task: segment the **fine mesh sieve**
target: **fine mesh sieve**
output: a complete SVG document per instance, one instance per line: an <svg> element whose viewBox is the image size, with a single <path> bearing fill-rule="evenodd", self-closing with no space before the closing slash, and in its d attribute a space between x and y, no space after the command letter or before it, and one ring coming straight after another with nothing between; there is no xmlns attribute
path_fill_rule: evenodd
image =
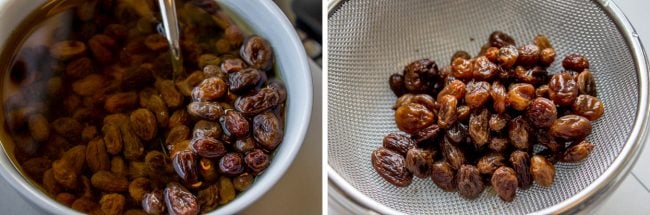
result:
<svg viewBox="0 0 650 215"><path fill-rule="evenodd" d="M436 214L440 213L469 214L507 214L575 212L589 205L613 190L628 172L645 140L646 128L648 81L646 60L637 35L618 8L609 1L570 0L491 0L485 1L463 0L353 0L331 2L328 21L328 158L331 189L365 209L382 213ZM593 124L593 131L588 139L597 146L587 160L576 164L557 163L555 183L549 189L535 185L527 190L519 190L513 203L503 203L490 188L485 190L478 199L469 201L452 192L444 192L435 186L430 179L415 178L409 187L398 188L384 181L371 166L370 153L379 147L385 134L397 131L391 107L396 99L388 85L388 78L392 73L401 72L405 64L421 58L429 58L437 61L439 66L448 65L452 54L458 50L465 50L474 55L487 40L488 35L497 29L513 36L518 44L531 43L533 37L540 33L549 36L558 56L548 71L554 74L561 69L560 60L569 53L580 53L586 56L595 75L599 96L605 105L605 115Z"/></svg>

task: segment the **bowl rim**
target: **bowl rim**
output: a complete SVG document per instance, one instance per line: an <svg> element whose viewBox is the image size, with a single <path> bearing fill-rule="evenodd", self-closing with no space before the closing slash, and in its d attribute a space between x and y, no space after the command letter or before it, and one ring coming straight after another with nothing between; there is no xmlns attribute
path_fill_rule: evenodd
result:
<svg viewBox="0 0 650 215"><path fill-rule="evenodd" d="M647 118L650 114L648 96L650 92L648 74L650 68L647 62L647 56L639 37L629 20L615 3L611 0L591 0L601 6L617 27L628 45L636 67L637 75L640 81L638 104L633 128L622 150L606 171L589 185L573 196L557 204L531 213L532 214L558 214L575 213L581 210L592 209L597 203L602 201L620 185L636 162L645 144L648 134L648 122ZM363 210L367 213L394 214L405 214L380 203L360 192L349 183L328 163L327 172L330 192L336 192L334 196L330 195L330 198L339 198L343 197L348 199L337 199L347 210ZM338 11L349 0L331 0L328 4L328 19Z"/></svg>
<svg viewBox="0 0 650 215"><path fill-rule="evenodd" d="M268 12L270 20L275 20L275 25L286 38L287 43L280 49L274 49L276 58L280 51L288 53L295 58L282 60L285 64L295 68L301 68L297 71L279 71L285 76L290 73L298 80L304 82L300 84L305 88L299 88L301 97L294 98L290 93L287 102L296 101L295 107L286 113L287 119L290 115L294 120L296 129L288 133L285 126L283 141L275 151L271 164L265 172L255 182L249 189L236 197L233 201L208 213L211 214L234 214L251 205L270 190L283 176L293 162L302 145L309 126L313 102L313 87L308 58L297 34L287 17L271 0L256 1L256 9ZM4 147L0 147L0 176L6 182L25 200L36 206L32 208L47 212L57 214L82 214L66 206L59 203L36 187L18 171L6 154ZM17 3L28 3L20 1L0 2L0 11L15 8ZM36 2L37 7L47 1ZM291 84L285 81L288 89ZM215 0L220 2L233 0ZM248 26L254 29L253 24ZM0 44L3 48L6 44ZM291 107L288 102L287 108ZM23 20L19 19L18 24ZM247 24L251 22L243 21ZM27 4L35 4L31 2Z"/></svg>

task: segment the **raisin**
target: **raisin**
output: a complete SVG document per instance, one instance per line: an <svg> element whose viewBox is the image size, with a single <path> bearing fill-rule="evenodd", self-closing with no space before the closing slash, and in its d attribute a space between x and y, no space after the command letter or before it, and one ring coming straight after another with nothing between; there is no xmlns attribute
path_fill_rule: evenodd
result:
<svg viewBox="0 0 650 215"><path fill-rule="evenodd" d="M253 136L260 145L266 149L271 150L275 149L280 142L282 141L284 134L280 121L276 115L270 112L268 112L255 116L253 120Z"/></svg>
<svg viewBox="0 0 650 215"><path fill-rule="evenodd" d="M482 81L478 82L473 81L468 83L466 87L465 102L470 108L474 109L478 108L482 106L489 101L490 97L490 84L486 82Z"/></svg>
<svg viewBox="0 0 650 215"><path fill-rule="evenodd" d="M92 185L100 190L107 192L124 192L128 190L129 181L125 177L116 175L110 172L106 171L99 171L92 175L91 180Z"/></svg>
<svg viewBox="0 0 650 215"><path fill-rule="evenodd" d="M257 36L251 36L245 40L243 45L241 47L240 54L242 58L246 63L252 67L262 70L266 71L270 70L273 63L273 51L270 45L266 40L261 37Z"/></svg>
<svg viewBox="0 0 650 215"><path fill-rule="evenodd" d="M493 82L490 88L490 95L492 99L493 103L493 110L498 113L504 113L506 110L508 106L508 100L507 102L508 95L504 85L497 81Z"/></svg>
<svg viewBox="0 0 650 215"><path fill-rule="evenodd" d="M535 89L532 84L518 83L510 85L506 100L510 106L516 110L521 111L525 110L529 105L531 101L534 97Z"/></svg>
<svg viewBox="0 0 650 215"><path fill-rule="evenodd" d="M238 93L243 93L258 86L262 83L266 81L266 77L265 73L256 69L250 68L237 72L229 74L229 88L231 92Z"/></svg>
<svg viewBox="0 0 650 215"><path fill-rule="evenodd" d="M404 134L396 133L391 133L387 135L386 135L383 140L383 147L398 153L403 156L406 156L407 151L410 149L415 147L415 143L411 138Z"/></svg>
<svg viewBox="0 0 650 215"><path fill-rule="evenodd" d="M216 103L208 102L191 102L187 107L187 112L191 115L200 118L212 121L217 121L224 113L224 108L220 105Z"/></svg>
<svg viewBox="0 0 650 215"><path fill-rule="evenodd" d="M483 108L484 109L477 110L470 116L469 129L469 135L476 146L480 147L488 143L490 136L490 131L489 122L490 114L487 109Z"/></svg>
<svg viewBox="0 0 650 215"><path fill-rule="evenodd" d="M539 155L535 155L531 158L530 167L530 171L534 181L541 186L547 187L551 186L554 180L555 176L555 168L553 164L547 160L544 156Z"/></svg>
<svg viewBox="0 0 650 215"><path fill-rule="evenodd" d="M532 182L532 177L530 171L530 158L527 152L521 151L514 151L510 156L509 160L511 164L517 175L518 183L519 187L523 189L527 189L531 186Z"/></svg>
<svg viewBox="0 0 650 215"><path fill-rule="evenodd" d="M518 180L517 176L515 172L512 168L506 166L502 166L496 170L492 176L490 181L492 186L500 198L501 199L506 202L512 202L516 196L516 192L518 184Z"/></svg>
<svg viewBox="0 0 650 215"><path fill-rule="evenodd" d="M480 158L477 164L477 168L481 174L490 175L492 175L495 171L496 170L502 166L505 166L505 159L501 154L497 153L490 153Z"/></svg>
<svg viewBox="0 0 650 215"><path fill-rule="evenodd" d="M280 101L280 96L277 90L272 89L267 87L262 89L253 95L240 97L236 100L234 105L237 110L247 115L253 115L261 113L265 111L278 105Z"/></svg>
<svg viewBox="0 0 650 215"><path fill-rule="evenodd" d="M430 176L431 172L433 158L434 154L432 151L416 148L411 148L407 153L405 160L405 165L408 170L415 176L421 178L425 178Z"/></svg>
<svg viewBox="0 0 650 215"><path fill-rule="evenodd" d="M565 151L560 160L563 162L578 162L583 160L586 159L593 149L595 145L592 144L586 141L582 141L577 144L571 146Z"/></svg>
<svg viewBox="0 0 650 215"><path fill-rule="evenodd" d="M401 187L405 187L411 184L413 176L406 168L405 164L405 160L403 156L397 153L392 151L385 148L379 148L372 152L372 161L373 167L378 174L388 182L396 186Z"/></svg>
<svg viewBox="0 0 650 215"><path fill-rule="evenodd" d="M400 96L404 95L407 91L405 87L404 76L400 74L395 73L389 77L389 84L390 88L395 95L399 97Z"/></svg>
<svg viewBox="0 0 650 215"><path fill-rule="evenodd" d="M579 91L580 94L584 94L594 96L596 96L597 92L595 79L594 78L592 72L587 69L586 69L581 72L578 75L576 79L576 83L578 87Z"/></svg>
<svg viewBox="0 0 650 215"><path fill-rule="evenodd" d="M491 46L495 47L500 48L507 45L514 45L515 43L514 39L509 35L503 32L499 31L494 31L489 35L489 39L488 41Z"/></svg>
<svg viewBox="0 0 650 215"><path fill-rule="evenodd" d="M529 66L533 65L537 63L540 57L540 48L536 45L532 44L528 44L518 48L519 56L517 60L517 63L525 66Z"/></svg>
<svg viewBox="0 0 650 215"><path fill-rule="evenodd" d="M542 97L538 97L531 102L525 113L525 115L531 123L534 126L538 128L549 128L557 118L557 111L554 102L548 99Z"/></svg>
<svg viewBox="0 0 650 215"><path fill-rule="evenodd" d="M489 126L492 131L500 132L504 127L505 128L510 120L510 116L506 114L492 114L490 117L489 122Z"/></svg>
<svg viewBox="0 0 650 215"><path fill-rule="evenodd" d="M200 206L197 199L194 195L181 185L177 183L173 182L168 184L164 190L163 194L166 207L169 214L185 215L188 214L198 214L200 211Z"/></svg>
<svg viewBox="0 0 650 215"><path fill-rule="evenodd" d="M440 103L440 108L438 114L438 124L442 129L446 129L452 126L456 123L457 119L457 107L458 103L457 99L453 96L449 95L446 95L441 98Z"/></svg>
<svg viewBox="0 0 650 215"><path fill-rule="evenodd" d="M460 100L464 98L466 93L466 84L459 80L455 80L451 82L440 91L437 97L437 101L440 102L442 97L446 95L451 95L455 97L456 97L456 99Z"/></svg>
<svg viewBox="0 0 650 215"><path fill-rule="evenodd" d="M239 112L231 110L232 111L226 111L225 115L222 118L223 127L227 134L231 135L237 138L248 136L250 132L250 124L248 120L247 120L245 116Z"/></svg>
<svg viewBox="0 0 650 215"><path fill-rule="evenodd" d="M462 150L456 146L451 143L447 138L444 138L443 142L441 146L441 152L446 161L448 162L451 168L456 170L460 168L460 166L466 162L465 157Z"/></svg>
<svg viewBox="0 0 650 215"><path fill-rule="evenodd" d="M222 156L226 153L226 149L223 142L217 139L212 138L208 137L198 138L191 141L190 147L192 151L199 155L203 157L210 158L217 158Z"/></svg>
<svg viewBox="0 0 650 215"><path fill-rule="evenodd" d="M432 180L437 186L443 190L448 192L455 191L457 187L455 177L456 173L447 162L443 161L439 161L432 164L431 175Z"/></svg>
<svg viewBox="0 0 650 215"><path fill-rule="evenodd" d="M401 106L396 110L395 115L395 121L399 129L407 133L413 133L428 126L432 124L435 116L434 113L423 105L415 103L409 103L409 104Z"/></svg>
<svg viewBox="0 0 650 215"><path fill-rule="evenodd" d="M132 112L130 116L130 123L134 133L143 140L148 141L153 139L157 134L157 124L156 119L153 113L147 109L141 108Z"/></svg>
<svg viewBox="0 0 650 215"><path fill-rule="evenodd" d="M516 63L519 56L519 53L516 47L512 45L506 45L508 46L501 47L498 54L497 58L497 62L504 68L510 68Z"/></svg>
<svg viewBox="0 0 650 215"><path fill-rule="evenodd" d="M534 85L536 86L546 82L546 79L548 75L548 73L544 68L537 66L530 68L526 68L521 66L517 66L514 71L514 74L518 81Z"/></svg>
<svg viewBox="0 0 650 215"><path fill-rule="evenodd" d="M165 200L163 196L163 192L159 190L158 190L147 193L143 196L142 204L141 202L142 208L147 214L161 214L166 211L165 210Z"/></svg>
<svg viewBox="0 0 650 215"><path fill-rule="evenodd" d="M258 175L268 167L270 163L270 156L262 151L261 149L253 149L253 150L247 153L244 158L247 167L251 170L254 175Z"/></svg>
<svg viewBox="0 0 650 215"><path fill-rule="evenodd" d="M431 89L431 83L429 80L433 77L438 77L439 73L437 65L435 62L428 59L420 59L409 64L405 67L403 71L404 85L406 89L410 92L417 93L425 93Z"/></svg>
<svg viewBox="0 0 650 215"><path fill-rule="evenodd" d="M604 108L603 104L599 98L589 95L584 95L584 94L577 97L571 108L573 113L584 117L591 121L594 121L598 119L602 116L604 112Z"/></svg>
<svg viewBox="0 0 650 215"><path fill-rule="evenodd" d="M554 121L550 128L549 132L552 136L566 140L577 140L582 139L590 134L592 130L592 126L590 121L586 118L581 116L575 115L567 115L561 117Z"/></svg>
<svg viewBox="0 0 650 215"><path fill-rule="evenodd" d="M197 158L193 151L181 151L173 156L172 160L173 166L176 172L186 183L191 184L198 182Z"/></svg>
<svg viewBox="0 0 650 215"><path fill-rule="evenodd" d="M458 170L456 178L458 186L458 193L463 197L469 199L474 199L478 197L484 190L485 186L480 175L478 170L475 166L464 164Z"/></svg>
<svg viewBox="0 0 650 215"><path fill-rule="evenodd" d="M571 74L567 72L563 72L553 75L548 85L549 87L549 98L555 102L555 104L562 106L567 106L572 105L574 101L578 95L579 91L577 84Z"/></svg>
<svg viewBox="0 0 650 215"><path fill-rule="evenodd" d="M197 86L193 89L192 93L192 97L194 101L211 101L216 100L226 95L227 91L227 86L225 82L219 78L213 77L204 80ZM233 84L230 88L232 89Z"/></svg>
<svg viewBox="0 0 650 215"><path fill-rule="evenodd" d="M568 55L563 59L562 64L562 66L567 70L571 70L573 71L580 72L584 70L589 68L589 63L587 59L583 56L579 54L572 54Z"/></svg>
<svg viewBox="0 0 650 215"><path fill-rule="evenodd" d="M222 174L232 177L240 174L243 173L244 169L244 159L243 159L241 154L234 152L236 153L227 153L219 159L219 169Z"/></svg>
<svg viewBox="0 0 650 215"><path fill-rule="evenodd" d="M473 78L473 73L472 68L473 64L471 60L467 59L459 58L455 58L457 59L454 59L451 65L453 78L454 77L458 79L469 79Z"/></svg>

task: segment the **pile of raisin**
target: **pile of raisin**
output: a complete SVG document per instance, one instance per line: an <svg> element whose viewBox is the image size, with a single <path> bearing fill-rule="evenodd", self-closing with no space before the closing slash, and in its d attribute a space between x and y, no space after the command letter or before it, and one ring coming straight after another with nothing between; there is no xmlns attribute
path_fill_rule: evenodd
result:
<svg viewBox="0 0 650 215"><path fill-rule="evenodd" d="M410 185L414 176L421 178L429 178L444 191L456 191L463 197L469 199L477 198L487 186L491 186L503 201L510 202L514 200L517 189L528 189L534 182L544 187L552 186L556 173L554 165L558 162L579 162L587 158L595 146L585 139L592 132L592 121L598 120L604 113L603 103L596 96L596 83L587 58L579 54L569 54L561 61L564 70L551 74L547 71L557 54L546 36L538 34L531 43L517 47L513 38L505 33L497 31L492 33L479 54L473 58L466 51L458 51L452 56L450 65L439 69L434 61L427 59L417 60L405 66L402 74L392 74L389 79L390 88L398 98L394 106L396 126L401 132L390 133L383 138L383 146L374 151L371 156L372 165L379 175L394 186L403 187Z"/></svg>
<svg viewBox="0 0 650 215"><path fill-rule="evenodd" d="M15 143L14 154L24 173L41 186L46 193L62 204L84 213L95 214L193 214L209 212L232 201L238 193L246 191L254 181L270 164L273 152L283 140L285 105L287 91L282 82L274 77L272 46L262 37L244 34L236 24L221 11L215 1L191 0L179 2L184 76L173 75L167 41L156 29L161 23L154 0L129 3L110 1L84 1L70 11L73 19L69 29L58 29L52 44L40 44L19 50L11 81L18 89L4 103L7 128Z"/></svg>

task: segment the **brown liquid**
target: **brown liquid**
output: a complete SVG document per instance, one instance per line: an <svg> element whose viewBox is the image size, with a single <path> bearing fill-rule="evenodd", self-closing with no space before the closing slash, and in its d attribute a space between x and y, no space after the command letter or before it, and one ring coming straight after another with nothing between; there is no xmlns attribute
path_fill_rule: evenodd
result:
<svg viewBox="0 0 650 215"><path fill-rule="evenodd" d="M50 192L38 177L44 174L35 176L29 172L34 169L21 166L28 160L44 156L50 161L60 161L64 159L61 154L79 145L85 145L106 135L102 130L103 124L102 119L111 112L102 99L120 92L129 92L142 93L144 87L135 87L112 83L122 79L114 74L126 76L126 72L130 72L143 64L153 64L157 71L170 71L169 75L152 72L157 79L172 79L171 68L166 66L164 60L169 61L168 50L157 50L148 44L144 53L128 53L124 63L123 55L133 35L136 42L147 44L145 40L137 41L156 34L155 21L147 20L142 26L139 22L146 18L138 18L127 27L129 32L126 41L118 41L118 47L113 50L113 61L109 63L99 63L100 59L91 47L90 38L103 32L106 24L85 34L84 30L92 29L95 21L101 19L94 17L91 21L81 22L75 7L84 0L53 0L47 2L25 18L9 37L0 56L0 82L3 86L0 90L3 105L0 105L0 139L13 164L19 169L22 175L50 196L64 192L70 193L76 198L82 198L82 176L89 178L99 172L86 162L77 177L76 189L57 181L56 184L64 186L63 191ZM251 149L270 158L274 150L266 145L261 145L253 139L251 132L245 136L235 137L229 134L220 135L219 139L227 144L223 147L226 152L240 156L241 169L234 169L232 175L220 174L218 179L209 179L201 174L198 183L188 184L189 180L174 168L178 166L170 161L164 161L165 165L152 174L141 168L134 171L142 174L137 177L149 177L157 189L162 189L171 182L183 182L194 195L210 186L221 186L223 180L231 181L237 185L252 181L266 166L256 169L245 166L242 150L235 148L235 141L246 138L251 141ZM214 14L211 19L204 19L207 13L200 13L181 4L179 16L182 21L193 23L198 30L196 34L182 32L182 36L191 35L192 50L199 50L199 55L212 54L220 59L241 58L237 39L227 40L223 29L233 25L241 26L241 22L234 22ZM77 40L86 44L86 51L82 56L90 58L94 68L93 74L100 74L106 78L107 87L99 93L84 96L72 89L73 83L88 76L72 77L65 71L70 62L81 58L77 56L70 60L54 59L51 48L55 44L65 40ZM140 138L144 153L129 159L126 150L126 138L123 130L120 138L124 138L124 149L107 155L109 159L120 157L125 159L130 183L137 174L131 174L131 164L136 163L143 165L145 156L148 152L161 151L167 159L173 152L165 143L170 128L156 124L157 131L152 132L155 137L145 140L139 132L135 138ZM99 112L91 112L91 116L79 120L81 128L95 127L97 132L90 141L77 136L69 137L55 128L76 126L55 126L53 122L64 117L72 118L82 106L92 110L99 109ZM207 103L221 106L234 112L234 102L238 97L257 92L271 82L274 77L269 72L268 82L261 81L257 84L238 92L229 92L227 87L225 96L211 99ZM49 124L49 138L36 142L36 136L27 125L27 118L36 115L42 115ZM92 193L93 202L98 203L102 193L119 193L127 198L125 209L138 209L141 203L133 199L128 191L107 191L93 184ZM202 63L196 55L191 58L184 56L187 75L202 71ZM192 98L186 94L181 99L182 103L172 108L166 98L168 117L176 111L185 110ZM272 112L279 118L274 124L281 126L284 115L284 104L277 104L262 111ZM81 101L77 108L70 110L65 108L63 101L72 96L78 97ZM67 143L58 150L51 150L53 135L67 139ZM144 109L138 101L130 108L118 112L133 116L136 109ZM200 157L196 151L197 160L210 160L219 169L219 157ZM55 79L61 80L61 94L56 94L52 84ZM230 197L220 200L219 206L228 203L235 194L245 190L237 188ZM250 111L245 118L252 125L254 116L263 114ZM195 116L187 123L190 131L199 117ZM145 83L139 82L142 86L154 88L153 80ZM211 78L218 78L228 83L228 77L215 75ZM205 61L205 65L218 65L220 61ZM100 106L95 102L86 103L87 98L100 101ZM220 18L224 19L208 25L203 24ZM242 41L247 32L240 28ZM106 23L122 23L116 18ZM126 14L127 17L137 17L142 14ZM283 131L282 127L274 127L274 131ZM51 172L55 165L46 165ZM124 1L144 3L144 0ZM151 18L158 17L154 10ZM223 48L224 42L231 48ZM210 118L219 127L218 121ZM153 28L139 28L146 25ZM281 132L275 138L282 138ZM269 142L282 142L271 139ZM92 117L99 116L99 121ZM95 98L100 93L101 98ZM122 73L115 71L121 69Z"/></svg>

